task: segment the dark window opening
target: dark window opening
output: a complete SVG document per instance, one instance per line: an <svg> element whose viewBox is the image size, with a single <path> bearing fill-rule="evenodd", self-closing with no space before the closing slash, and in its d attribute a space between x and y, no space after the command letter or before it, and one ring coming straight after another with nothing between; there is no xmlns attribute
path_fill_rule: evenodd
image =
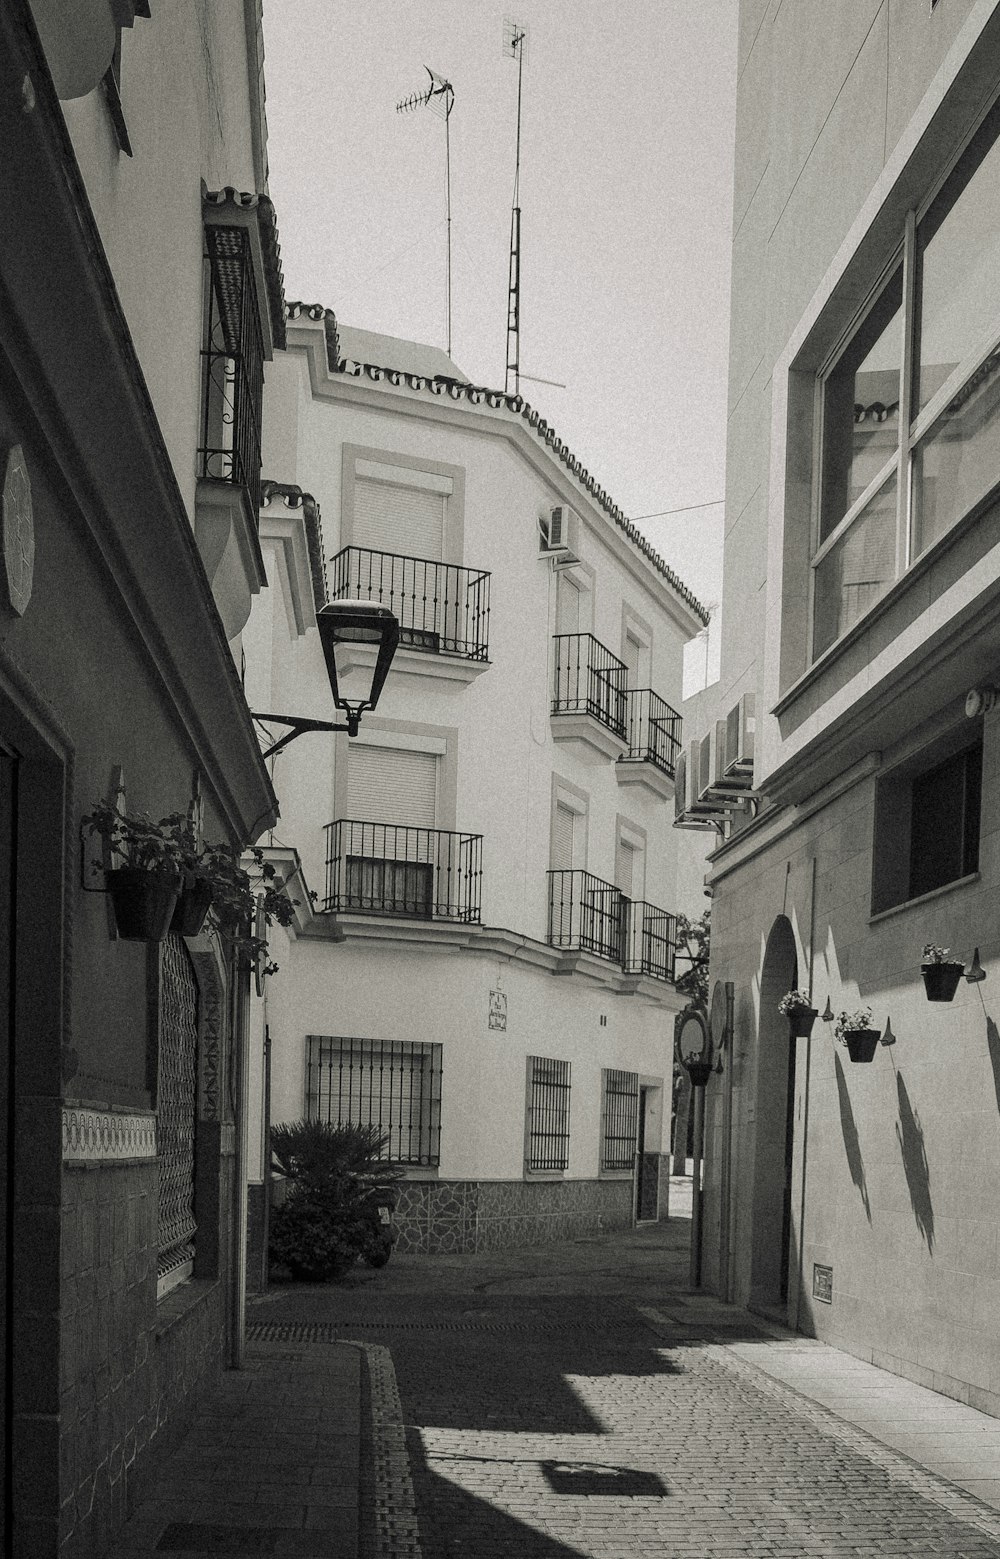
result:
<svg viewBox="0 0 1000 1559"><path fill-rule="evenodd" d="M532 1056L528 1058L529 1091L526 1165L527 1171L562 1172L567 1168L569 1143L571 1067L570 1062Z"/></svg>
<svg viewBox="0 0 1000 1559"><path fill-rule="evenodd" d="M982 743L953 756L913 780L910 843L909 897L916 897L978 870L981 798Z"/></svg>

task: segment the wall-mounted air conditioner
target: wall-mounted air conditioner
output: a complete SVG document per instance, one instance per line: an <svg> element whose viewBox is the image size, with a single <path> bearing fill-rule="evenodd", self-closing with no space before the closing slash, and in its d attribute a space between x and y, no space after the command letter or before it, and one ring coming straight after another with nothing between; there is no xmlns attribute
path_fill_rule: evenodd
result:
<svg viewBox="0 0 1000 1559"><path fill-rule="evenodd" d="M746 785L752 783L755 747L755 694L750 692L743 695L738 702L729 712L726 719L724 772L726 777L742 779Z"/></svg>
<svg viewBox="0 0 1000 1559"><path fill-rule="evenodd" d="M674 826L682 828L713 828L719 816L719 806L715 801L705 802L699 796L702 742L695 740L678 755L675 774Z"/></svg>
<svg viewBox="0 0 1000 1559"><path fill-rule="evenodd" d="M580 523L578 514L566 505L552 507L548 514L539 518L539 551L544 554L557 555L566 560L578 557L578 538Z"/></svg>

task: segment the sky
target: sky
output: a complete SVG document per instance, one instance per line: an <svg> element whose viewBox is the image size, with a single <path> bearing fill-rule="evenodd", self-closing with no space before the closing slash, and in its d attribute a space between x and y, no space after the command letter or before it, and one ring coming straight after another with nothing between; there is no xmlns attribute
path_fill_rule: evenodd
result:
<svg viewBox="0 0 1000 1559"><path fill-rule="evenodd" d="M446 344L445 125L428 107L398 114L395 104L427 86L426 65L451 82L452 358L473 381L504 388L508 268L515 160L517 63L503 52L504 22L511 18L528 29L523 76L521 170L521 391L707 606L721 600L721 585L736 38L738 0L528 0L518 8L487 0L264 0L270 190L278 217L287 298L330 306L341 323L441 346Z"/></svg>

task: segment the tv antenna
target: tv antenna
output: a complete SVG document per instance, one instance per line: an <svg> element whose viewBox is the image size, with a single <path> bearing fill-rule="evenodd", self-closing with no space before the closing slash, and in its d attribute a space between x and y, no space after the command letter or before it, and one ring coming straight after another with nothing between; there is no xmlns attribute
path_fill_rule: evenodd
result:
<svg viewBox="0 0 1000 1559"><path fill-rule="evenodd" d="M518 393L520 376L519 359L520 317L520 244L521 210L519 202L519 187L523 66L527 32L525 26L506 16L503 23L503 54L516 60L518 65L517 118L515 172L512 208L509 268L506 374L505 379L505 394Z"/></svg>
<svg viewBox="0 0 1000 1559"><path fill-rule="evenodd" d="M425 65L430 84L421 92L414 92L396 104L396 113L406 113L425 106L444 120L446 157L446 304L447 331L447 353L450 358L452 349L451 263L451 188L450 165L450 116L454 101L454 90L452 84Z"/></svg>

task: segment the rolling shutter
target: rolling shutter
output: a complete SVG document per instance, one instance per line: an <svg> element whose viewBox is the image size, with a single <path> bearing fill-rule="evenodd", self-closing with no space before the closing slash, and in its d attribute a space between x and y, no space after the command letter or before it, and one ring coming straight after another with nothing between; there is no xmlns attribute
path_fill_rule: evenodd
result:
<svg viewBox="0 0 1000 1559"><path fill-rule="evenodd" d="M423 828L435 828L436 817L437 754L350 743L349 747L347 816L352 819L383 824Z"/></svg>
<svg viewBox="0 0 1000 1559"><path fill-rule="evenodd" d="M356 545L374 550L440 561L442 556L445 494L414 487L404 487L359 477L355 481L354 540Z"/></svg>
<svg viewBox="0 0 1000 1559"><path fill-rule="evenodd" d="M551 846L552 870L572 870L574 866L574 855L576 816L575 812L557 801L553 817Z"/></svg>

